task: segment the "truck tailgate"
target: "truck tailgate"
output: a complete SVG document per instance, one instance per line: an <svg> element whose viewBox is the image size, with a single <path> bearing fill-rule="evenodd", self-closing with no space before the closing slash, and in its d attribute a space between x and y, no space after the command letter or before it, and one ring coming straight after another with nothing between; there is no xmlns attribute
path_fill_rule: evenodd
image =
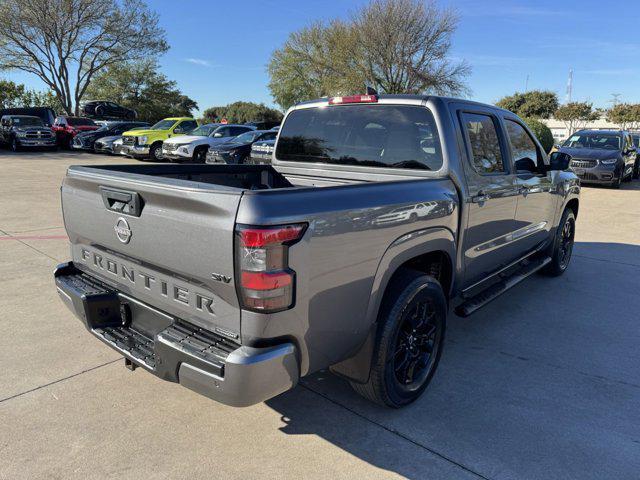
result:
<svg viewBox="0 0 640 480"><path fill-rule="evenodd" d="M240 312L234 282L234 223L243 189L220 186L173 178L126 174L99 168L71 167L63 183L61 192L65 226L70 240L73 260L77 267L104 280L123 292L158 309L212 331L238 338L240 331Z"/></svg>

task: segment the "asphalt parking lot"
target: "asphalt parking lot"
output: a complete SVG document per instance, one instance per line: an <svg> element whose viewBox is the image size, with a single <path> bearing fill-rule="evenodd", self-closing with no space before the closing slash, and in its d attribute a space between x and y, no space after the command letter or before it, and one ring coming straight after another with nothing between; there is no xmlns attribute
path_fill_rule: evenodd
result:
<svg viewBox="0 0 640 480"><path fill-rule="evenodd" d="M59 300L52 281L52 268L69 257L59 202L59 186L67 166L74 164L128 163L132 160L79 153L11 153L0 149L0 461L0 479L39 478L205 478L228 479L273 478L550 479L640 478L640 182L625 184L622 190L583 188L573 261L566 275L557 280L535 275L468 319L450 316L447 342L440 367L427 393L414 405L399 411L382 410L357 396L344 381L324 372L304 380L297 388L263 404L243 409L226 407L141 371L130 372L116 353L90 336Z"/></svg>

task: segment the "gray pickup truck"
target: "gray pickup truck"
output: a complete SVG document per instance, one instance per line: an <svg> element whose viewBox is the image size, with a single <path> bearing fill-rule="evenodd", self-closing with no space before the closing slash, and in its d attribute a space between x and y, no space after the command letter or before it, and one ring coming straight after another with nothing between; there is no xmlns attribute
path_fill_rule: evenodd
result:
<svg viewBox="0 0 640 480"><path fill-rule="evenodd" d="M567 169L571 156L556 151L549 159L524 123L513 113L488 105L435 96L361 95L325 99L299 104L288 111L277 139L272 165L112 165L100 167L70 166L61 189L65 225L71 244L72 261L56 268L55 281L61 298L95 336L123 355L128 368L139 367L228 405L247 406L270 398L294 387L301 377L326 368L348 379L358 393L382 405L401 408L421 395L435 372L442 351L448 310L465 317L538 270L560 276L570 262L579 205L579 179Z"/></svg>

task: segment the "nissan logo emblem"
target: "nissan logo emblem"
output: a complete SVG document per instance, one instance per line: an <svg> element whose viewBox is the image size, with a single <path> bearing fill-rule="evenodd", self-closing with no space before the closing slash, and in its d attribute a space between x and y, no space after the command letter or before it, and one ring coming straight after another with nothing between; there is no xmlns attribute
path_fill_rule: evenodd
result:
<svg viewBox="0 0 640 480"><path fill-rule="evenodd" d="M130 241L132 234L128 222L123 218L121 217L117 219L114 228L116 235L120 242L126 244Z"/></svg>

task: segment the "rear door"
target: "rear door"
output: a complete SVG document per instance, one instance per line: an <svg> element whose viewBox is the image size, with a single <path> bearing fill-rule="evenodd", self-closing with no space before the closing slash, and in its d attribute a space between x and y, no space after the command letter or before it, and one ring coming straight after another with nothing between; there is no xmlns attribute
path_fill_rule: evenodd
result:
<svg viewBox="0 0 640 480"><path fill-rule="evenodd" d="M78 267L100 278L125 293L160 310L208 329L238 336L240 329L240 313L234 283L233 243L235 218L241 195L241 190L194 182L186 174L180 179L136 174L72 166L62 186L62 200L65 225L71 244L73 260Z"/></svg>
<svg viewBox="0 0 640 480"><path fill-rule="evenodd" d="M516 229L515 218L518 191L514 175L510 167L506 142L498 118L493 109L472 105L465 105L457 109L457 117L462 130L465 146L467 161L463 163L469 191L468 222L462 245L466 270L465 287L472 285L516 259L518 253L513 244L513 233Z"/></svg>
<svg viewBox="0 0 640 480"><path fill-rule="evenodd" d="M516 230L514 234L514 241L523 255L544 243L549 237L555 214L556 206L558 200L550 173L545 170L546 157L541 148L520 120L516 116L506 115L503 118L504 129L508 139L511 162L514 167L516 184L518 188L516 219Z"/></svg>

